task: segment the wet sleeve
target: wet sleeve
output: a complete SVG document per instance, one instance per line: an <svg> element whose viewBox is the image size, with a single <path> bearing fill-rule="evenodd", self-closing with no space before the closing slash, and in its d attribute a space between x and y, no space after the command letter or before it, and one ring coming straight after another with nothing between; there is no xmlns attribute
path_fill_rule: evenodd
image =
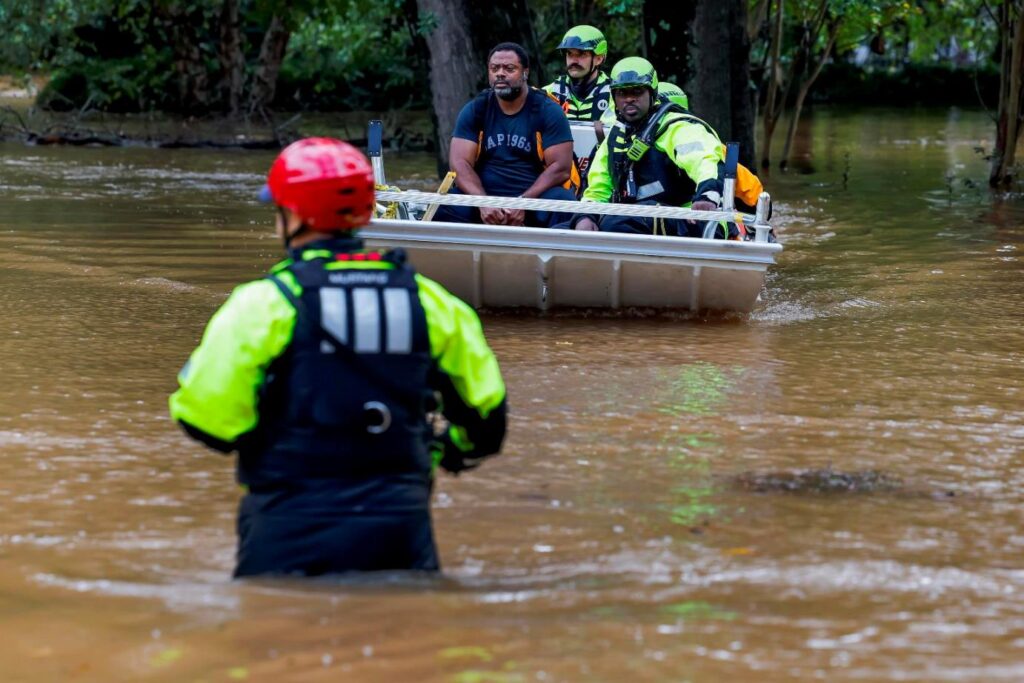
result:
<svg viewBox="0 0 1024 683"><path fill-rule="evenodd" d="M549 148L554 145L574 141L568 120L562 108L549 97L543 96L545 100L541 110L542 115L543 127L541 132L544 146Z"/></svg>
<svg viewBox="0 0 1024 683"><path fill-rule="evenodd" d="M269 364L284 352L292 337L296 315L292 306L269 280L259 280L238 287L210 320L201 341L178 376L179 388L169 398L170 416L183 427L188 434L219 450L227 452L233 449L241 436L253 430L258 423L257 398Z"/></svg>
<svg viewBox="0 0 1024 683"><path fill-rule="evenodd" d="M420 299L427 317L431 351L436 367L432 381L434 387L441 395L443 413L450 423L448 441L465 454L480 457L498 452L504 439L506 424L506 390L496 358L487 343L478 317L473 309L430 279L417 275Z"/></svg>
<svg viewBox="0 0 1024 683"><path fill-rule="evenodd" d="M697 187L695 197L702 197L720 204L722 182L720 178L720 162L724 162L724 151L721 142L701 125L684 122L675 122L659 137L656 146L669 155L670 159L691 178Z"/></svg>
<svg viewBox="0 0 1024 683"><path fill-rule="evenodd" d="M609 170L608 151L608 142L609 138L607 135L598 147L589 167L587 177L587 187L583 194L582 201L587 202L610 202L613 188L612 178Z"/></svg>
<svg viewBox="0 0 1024 683"><path fill-rule="evenodd" d="M465 104L461 110L457 119L452 137L469 140L475 143L478 141L481 128L477 120L475 104L477 100L475 98Z"/></svg>

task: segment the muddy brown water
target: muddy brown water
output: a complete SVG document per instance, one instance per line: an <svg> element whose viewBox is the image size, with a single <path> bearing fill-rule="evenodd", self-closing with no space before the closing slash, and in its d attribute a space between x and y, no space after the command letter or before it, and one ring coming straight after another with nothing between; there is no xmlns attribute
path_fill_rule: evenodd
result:
<svg viewBox="0 0 1024 683"><path fill-rule="evenodd" d="M1024 532L1022 528L1024 424L1024 198L982 190L986 164L973 148L990 145L991 125L982 113L954 111L817 113L802 133L798 171L769 178L785 250L769 277L760 307L749 317L709 319L486 316L485 326L509 384L512 418L506 452L472 474L439 480L434 518L445 574L430 581L401 576L327 583L231 582L236 488L230 461L186 440L166 417L166 396L208 318L236 283L257 277L279 256L268 210L252 201L272 156L265 153L0 147L0 369L0 681L451 681L456 683L550 681L1024 681ZM900 485L847 493L758 490L734 482L827 468L846 473L872 472ZM431 158L390 158L390 179L409 186L429 186Z"/></svg>

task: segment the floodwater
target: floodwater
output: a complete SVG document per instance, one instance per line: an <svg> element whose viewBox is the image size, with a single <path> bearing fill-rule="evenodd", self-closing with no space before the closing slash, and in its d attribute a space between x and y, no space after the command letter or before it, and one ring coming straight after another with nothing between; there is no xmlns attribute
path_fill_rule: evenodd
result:
<svg viewBox="0 0 1024 683"><path fill-rule="evenodd" d="M506 452L472 473L439 479L434 512L444 577L307 582L231 582L236 501L231 461L187 440L166 417L166 397L206 321L236 283L258 277L279 255L268 210L253 201L271 155L249 152L0 147L0 370L0 681L447 681L458 683L553 681L1024 681L1024 332L1024 196L988 194L981 147L991 147L992 125L980 112L818 112L802 131L796 172L770 177L783 252L754 314L723 319L485 316L485 326L509 385L512 418ZM390 180L410 186L428 186L433 160L416 156L391 161Z"/></svg>

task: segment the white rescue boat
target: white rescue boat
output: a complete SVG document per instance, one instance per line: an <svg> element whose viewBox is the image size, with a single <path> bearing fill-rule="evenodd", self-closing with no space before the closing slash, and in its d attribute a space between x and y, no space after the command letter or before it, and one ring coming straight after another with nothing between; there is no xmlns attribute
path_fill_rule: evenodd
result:
<svg viewBox="0 0 1024 683"><path fill-rule="evenodd" d="M730 210L696 211L681 208L603 204L394 191L379 191L376 198L382 207L393 204L395 217L375 219L360 233L370 247L403 247L418 271L444 285L450 291L477 308L530 308L544 311L556 308L657 309L749 312L755 307L770 267L783 246L771 240L767 217L770 198L763 193L755 216ZM594 213L691 219L713 226L720 222L742 222L754 239L743 241L434 222L413 218L421 210L438 204L532 209ZM385 185L378 134L376 147L371 123L370 153L379 185ZM594 147L590 140L577 138L577 148ZM574 137L579 134L579 124L573 126Z"/></svg>

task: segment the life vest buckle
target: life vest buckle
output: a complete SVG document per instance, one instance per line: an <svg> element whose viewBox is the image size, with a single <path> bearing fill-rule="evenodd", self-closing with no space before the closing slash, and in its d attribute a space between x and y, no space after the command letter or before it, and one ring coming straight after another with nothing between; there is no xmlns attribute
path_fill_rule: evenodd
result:
<svg viewBox="0 0 1024 683"><path fill-rule="evenodd" d="M370 401L363 404L363 415L367 433L377 435L385 433L390 426L392 421L392 417L390 409L384 404L378 401Z"/></svg>

